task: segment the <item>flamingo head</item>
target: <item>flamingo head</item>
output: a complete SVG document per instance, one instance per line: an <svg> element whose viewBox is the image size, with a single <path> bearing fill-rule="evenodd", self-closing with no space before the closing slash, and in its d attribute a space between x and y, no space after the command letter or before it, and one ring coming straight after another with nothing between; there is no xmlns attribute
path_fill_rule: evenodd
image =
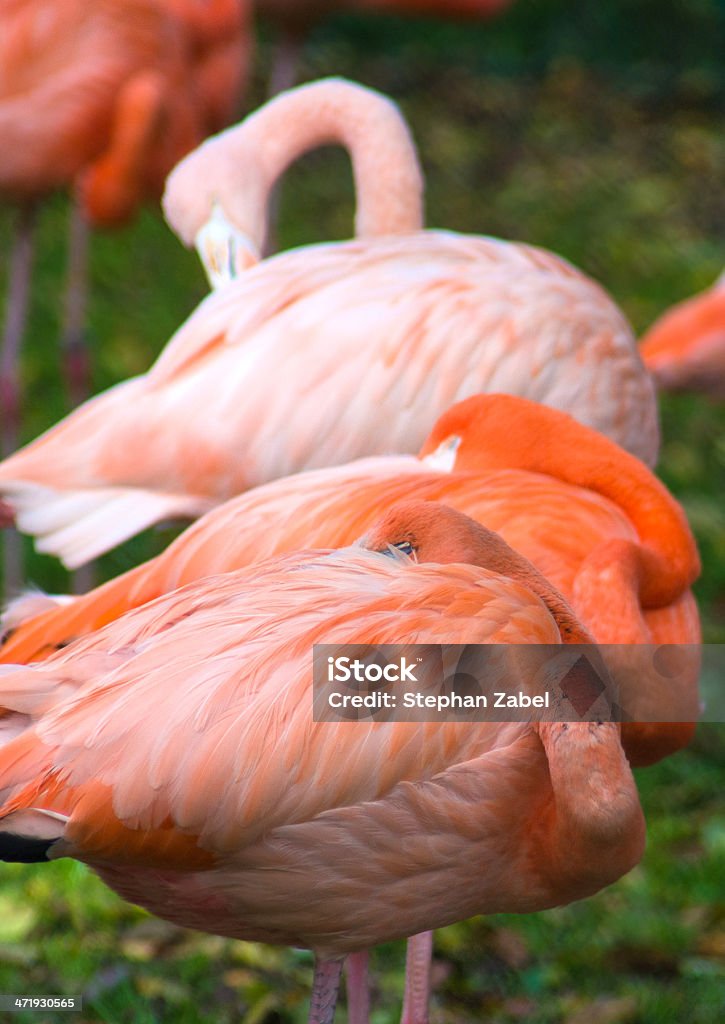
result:
<svg viewBox="0 0 725 1024"><path fill-rule="evenodd" d="M516 465L522 467L529 463L536 463L536 451L546 437L575 432L586 433L587 429L573 420L568 414L521 397L504 394L478 394L456 403L440 416L419 453L419 458L428 466L444 472L461 472L510 467L512 444L517 448Z"/></svg>
<svg viewBox="0 0 725 1024"><path fill-rule="evenodd" d="M195 246L212 288L218 289L260 261L259 250L248 236L238 229L226 215L221 204L217 202L213 204L211 214L196 234L194 241Z"/></svg>

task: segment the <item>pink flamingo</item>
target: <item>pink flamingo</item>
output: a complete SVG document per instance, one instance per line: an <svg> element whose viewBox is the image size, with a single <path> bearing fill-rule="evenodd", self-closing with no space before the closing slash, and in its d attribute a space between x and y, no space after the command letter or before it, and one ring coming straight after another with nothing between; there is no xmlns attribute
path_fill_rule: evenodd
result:
<svg viewBox="0 0 725 1024"><path fill-rule="evenodd" d="M15 662L41 657L172 589L209 574L223 572L304 544L346 544L363 528L366 517L407 495L442 499L493 527L543 571L567 598L598 641L608 644L657 643L698 644L700 636L696 607L687 587L698 573L698 557L682 512L660 483L635 459L561 412L508 396L479 396L446 413L423 448L433 453L422 462L408 458L367 459L346 467L310 472L248 492L205 516L159 557L66 606L18 624L1 652L0 661ZM628 695L629 709L644 718L683 716L684 722L624 725L623 742L631 763L648 764L681 748L691 737L698 711L696 666L676 684L642 670L643 663L616 666L627 680L637 673L637 691ZM410 944L405 1020L424 1020L431 936L419 935ZM452 472L437 467L455 460ZM42 598L32 597L33 611ZM617 658L617 647L606 656Z"/></svg>
<svg viewBox="0 0 725 1024"><path fill-rule="evenodd" d="M555 255L527 245L420 229L420 177L410 136L395 107L381 95L335 79L302 88L277 98L238 127L206 143L171 174L165 201L168 217L184 239L208 251L209 231L218 240L220 223L234 220L236 242L223 248L249 269L206 299L179 330L148 374L121 384L85 404L42 437L0 464L0 494L12 509L20 529L42 538L41 550L60 552L64 530L83 529L97 554L153 523L171 516L197 516L225 498L284 474L385 451L413 452L421 445L431 421L453 402L478 392L508 391L568 410L652 463L659 439L653 386L640 361L630 329L618 309L598 286ZM272 182L291 159L307 147L337 138L344 140L352 152L358 188L357 241L300 248L252 265L265 234L264 204Z"/></svg>
<svg viewBox="0 0 725 1024"><path fill-rule="evenodd" d="M207 578L134 611L38 665L5 669L0 686L7 744L0 752L0 856L7 860L41 861L69 855L88 863L122 896L177 924L240 938L307 946L316 952L310 1024L331 1024L345 955L484 912L537 910L584 897L611 883L637 863L644 845L644 823L633 779L615 723L312 722L310 646L314 643L498 643L495 681L523 686L516 644L592 641L561 595L523 558L492 533L451 508L411 501L368 529L363 549L292 554L221 576ZM377 553L397 550L457 563L432 565ZM580 683L591 684L587 661Z"/></svg>
<svg viewBox="0 0 725 1024"><path fill-rule="evenodd" d="M0 137L5 145L0 168L0 197L18 205L19 212L8 277L8 300L0 356L0 396L2 407L2 452L6 456L18 447L20 419L19 358L29 300L35 208L48 193L70 186L74 193L69 232L68 263L62 334L66 377L71 405L87 397L88 359L83 333L87 300L88 226L114 226L130 220L144 199L160 196L168 170L209 132L223 126L233 115L249 56L249 10L246 0L212 0L200 10L197 0L63 0L5 0L0 13ZM20 584L22 570L17 537L6 535L6 580L12 588Z"/></svg>

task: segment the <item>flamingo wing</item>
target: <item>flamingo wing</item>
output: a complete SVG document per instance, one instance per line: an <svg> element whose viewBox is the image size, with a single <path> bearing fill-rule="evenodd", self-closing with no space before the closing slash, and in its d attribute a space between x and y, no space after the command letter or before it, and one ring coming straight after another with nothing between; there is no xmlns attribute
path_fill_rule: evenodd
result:
<svg viewBox="0 0 725 1024"><path fill-rule="evenodd" d="M346 551L332 555L297 554L190 586L134 612L37 666L5 672L0 680L0 701L36 723L3 749L1 784L6 796L5 814L32 808L70 818L60 831L75 856L105 859L121 844L131 860L137 831L143 860L150 858L148 831L175 829L217 855L256 840L266 829L316 816L328 808L378 797L403 780L432 776L452 761L465 760L496 742L495 729L406 723L314 723L311 716L311 645L316 642L498 642L526 639L544 643L559 643L558 627L540 601L523 586L471 566L401 565L375 553ZM62 683L71 686L74 696L44 713L43 692ZM260 773L260 753L269 744L282 753ZM347 751L343 765L338 757L342 741Z"/></svg>
<svg viewBox="0 0 725 1024"><path fill-rule="evenodd" d="M84 532L89 550L98 553L160 517L194 513L247 488L303 469L339 463L368 453L417 450L433 418L454 402L480 391L513 392L566 408L652 458L657 438L651 382L640 366L626 322L597 286L552 256L490 240L427 234L305 249L265 261L205 301L176 335L150 372L99 397L0 466L0 491L17 510L20 527L40 536L43 550L63 551L65 530ZM127 530L110 507L121 498ZM78 565L84 556L69 550L67 563Z"/></svg>

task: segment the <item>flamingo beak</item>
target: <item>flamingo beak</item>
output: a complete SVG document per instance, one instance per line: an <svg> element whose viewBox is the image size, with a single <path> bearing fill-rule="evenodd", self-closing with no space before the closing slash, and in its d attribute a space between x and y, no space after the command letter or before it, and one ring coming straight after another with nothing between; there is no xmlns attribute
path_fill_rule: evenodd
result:
<svg viewBox="0 0 725 1024"><path fill-rule="evenodd" d="M254 243L227 218L220 204L215 203L211 215L196 235L195 246L212 289L218 289L260 261L260 254Z"/></svg>
<svg viewBox="0 0 725 1024"><path fill-rule="evenodd" d="M456 435L452 435L447 438L432 452L427 455L421 460L426 466L441 472L451 472L455 471L457 453L461 443L461 437Z"/></svg>

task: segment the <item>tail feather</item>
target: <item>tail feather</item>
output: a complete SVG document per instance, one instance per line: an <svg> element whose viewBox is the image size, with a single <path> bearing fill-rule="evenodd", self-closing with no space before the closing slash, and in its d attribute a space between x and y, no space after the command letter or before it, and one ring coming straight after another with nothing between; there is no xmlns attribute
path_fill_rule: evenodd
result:
<svg viewBox="0 0 725 1024"><path fill-rule="evenodd" d="M0 617L0 628L3 634L3 643L5 637L14 632L23 624L47 611L72 603L76 598L71 595L52 595L31 588L9 601Z"/></svg>
<svg viewBox="0 0 725 1024"><path fill-rule="evenodd" d="M35 537L37 551L58 556L69 569L75 569L126 540L155 523L172 518L195 518L209 510L215 503L197 495L160 493L134 488L114 487L66 491L24 481L3 481L4 500L13 509L18 529Z"/></svg>
<svg viewBox="0 0 725 1024"><path fill-rule="evenodd" d="M18 835L2 830L0 834L0 861L15 863L38 863L50 860L49 851L57 840L48 840Z"/></svg>
<svg viewBox="0 0 725 1024"><path fill-rule="evenodd" d="M30 808L13 812L0 819L0 860L8 862L27 863L43 862L52 859L51 849L58 840L62 838L67 817L56 813L36 808Z"/></svg>

